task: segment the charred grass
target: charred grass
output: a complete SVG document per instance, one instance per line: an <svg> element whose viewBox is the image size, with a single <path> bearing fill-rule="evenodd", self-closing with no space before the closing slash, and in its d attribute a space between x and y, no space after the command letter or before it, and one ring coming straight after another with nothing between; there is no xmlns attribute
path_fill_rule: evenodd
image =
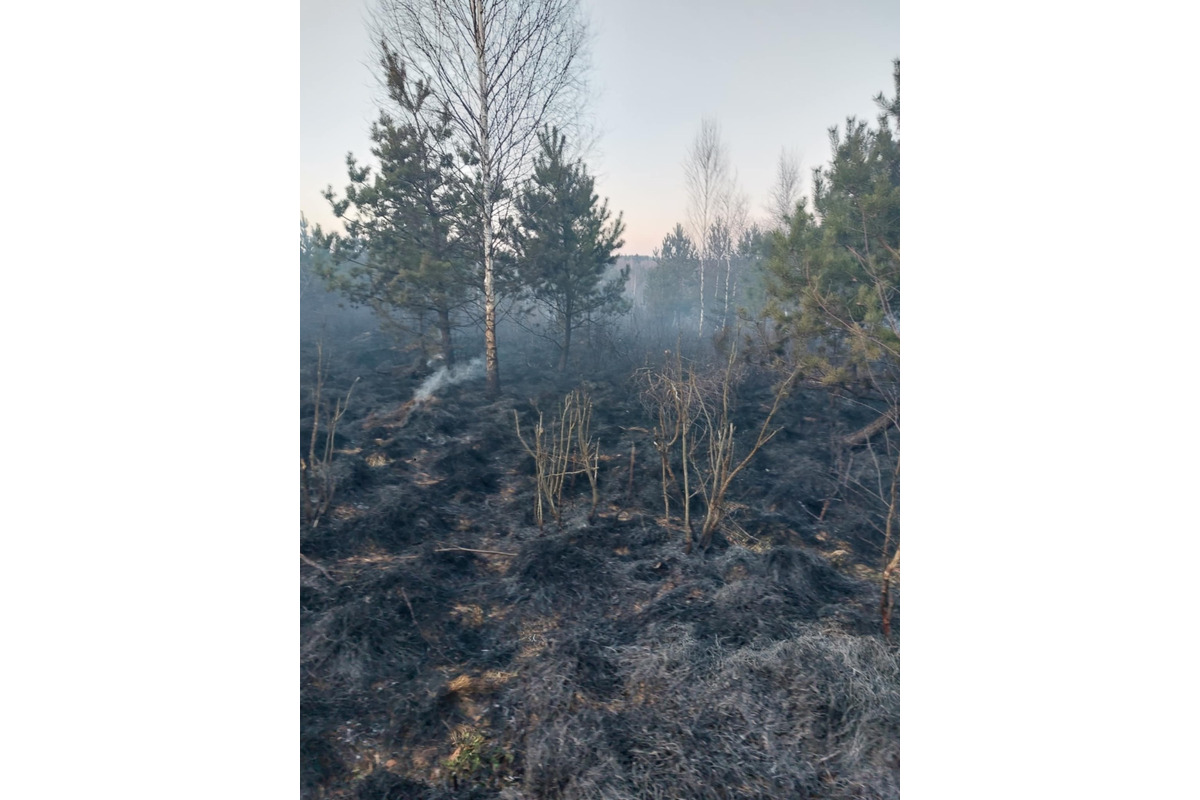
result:
<svg viewBox="0 0 1200 800"><path fill-rule="evenodd" d="M785 428L738 484L728 527L708 552L684 555L678 519L664 520L657 462L634 391L624 377L589 382L601 452L601 506L590 524L587 480L568 486L563 527L533 525L533 465L512 433L512 415L551 411L558 397L578 384L510 369L507 397L493 404L482 400L482 380L464 382L404 414L418 378L365 378L340 429L337 500L329 517L301 536L301 551L325 570L301 567L301 792L310 798L894 798L899 796L899 665L897 649L878 634L878 587L864 579L878 566L870 515L853 497L827 504L835 465L827 443L859 422L819 397L799 393L781 415ZM764 380L745 400L747 430L770 384Z"/></svg>

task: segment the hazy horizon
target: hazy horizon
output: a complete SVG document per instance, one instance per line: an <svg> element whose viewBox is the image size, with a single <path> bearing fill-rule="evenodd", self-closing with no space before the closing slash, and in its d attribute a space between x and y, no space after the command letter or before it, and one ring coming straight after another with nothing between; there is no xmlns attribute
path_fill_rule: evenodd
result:
<svg viewBox="0 0 1200 800"><path fill-rule="evenodd" d="M742 192L749 196L751 216L762 220L781 152L786 149L801 157L804 193L808 192L810 168L828 161L828 129L853 114L873 121L878 112L871 98L879 92L892 93L892 59L899 57L899 2L826 3L755 0L734 6L714 0L583 1L593 34L589 80L594 93L589 115L595 125L595 142L586 161L613 213L623 212L626 226L624 254L650 255L676 222L685 222L686 204L682 162L705 116L717 120ZM360 162L371 160L369 129L377 114L371 46L365 25L369 0L349 3L332 0L301 0L301 210L311 222L326 227L336 223L321 193L328 184L341 194L346 183L345 155L352 151Z"/></svg>

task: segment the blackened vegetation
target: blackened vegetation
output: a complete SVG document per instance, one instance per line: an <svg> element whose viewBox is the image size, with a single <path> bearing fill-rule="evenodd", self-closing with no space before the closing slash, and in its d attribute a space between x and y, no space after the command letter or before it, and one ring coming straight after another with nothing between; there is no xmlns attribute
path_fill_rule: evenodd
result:
<svg viewBox="0 0 1200 800"><path fill-rule="evenodd" d="M482 377L445 388L425 404L409 404L425 373L401 374L361 369L371 356L347 339L332 362L328 390L336 394L362 375L342 423L332 463L338 494L324 519L301 536L301 777L305 798L894 798L899 796L899 605L893 609L891 642L880 634L878 582L889 476L897 451L894 430L852 449L836 443L877 416L868 402L801 387L784 401L775 426L782 429L732 486L728 515L709 549L684 555L678 517L663 525L659 462L629 368L571 379L509 361L506 396L489 402ZM534 465L516 438L511 419L534 420L574 388L586 389L594 406L592 433L600 442L600 507L590 524L591 487L583 475L565 481L563 524L534 525ZM750 371L739 385L734 417L739 433L752 438L772 400L773 374Z"/></svg>

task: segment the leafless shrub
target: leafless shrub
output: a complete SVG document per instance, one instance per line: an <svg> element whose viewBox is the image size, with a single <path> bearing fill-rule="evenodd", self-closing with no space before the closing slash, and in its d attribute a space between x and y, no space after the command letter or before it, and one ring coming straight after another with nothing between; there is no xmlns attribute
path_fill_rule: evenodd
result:
<svg viewBox="0 0 1200 800"><path fill-rule="evenodd" d="M614 590L615 576L606 561L588 549L569 542L563 533L538 538L524 544L508 570L512 580L509 590L511 599L545 611L553 610L565 602L595 605L605 595Z"/></svg>
<svg viewBox="0 0 1200 800"><path fill-rule="evenodd" d="M702 463L700 486L707 507L701 530L701 547L708 548L714 532L724 519L727 509L726 495L734 479L750 462L763 446L779 432L770 428L781 402L799 373L796 369L776 388L773 403L747 453L735 462L735 427L730 418L730 394L733 383L737 351L736 346L731 349L725 372L720 384L720 405L702 403L703 437L707 452L707 461Z"/></svg>
<svg viewBox="0 0 1200 800"><path fill-rule="evenodd" d="M645 386L641 396L643 406L657 423L653 431L654 444L660 456L665 522L670 525L670 490L673 485L681 496L686 553L692 549L691 501L698 495L704 499L705 513L701 523L700 542L702 548L709 547L714 532L722 523L728 510L727 493L734 479L777 432L770 427L781 403L799 373L795 370L776 388L773 403L748 451L742 458L736 458L735 426L731 420L733 391L740 378L737 366L737 350L735 345L730 350L725 369L719 372L701 372L677 354L662 370L641 370L640 377ZM672 453L677 447L681 480L676 478L672 465Z"/></svg>
<svg viewBox="0 0 1200 800"><path fill-rule="evenodd" d="M324 359L322 341L317 341L317 361L312 396L314 406L312 427L307 460L301 458L300 470L301 480L301 503L304 522L311 528L315 528L332 504L336 483L331 467L333 457L337 426L345 412L354 387L358 381L357 377L344 398L336 401L333 410L327 407L327 402L323 405L322 392L328 376L328 366ZM324 446L318 455L318 432L323 420L323 413L326 431Z"/></svg>
<svg viewBox="0 0 1200 800"><path fill-rule="evenodd" d="M670 488L675 487L681 494L682 514L686 550L691 551L690 501L695 496L690 486L691 465L696 453L695 420L699 413L700 402L694 369L690 365L685 369L682 357L677 351L673 361L670 357L662 370L641 369L638 374L645 387L640 397L643 406L657 423L652 433L654 446L660 457L662 494L664 507L664 524L670 527ZM672 453L677 444L681 467L682 487L672 467Z"/></svg>
<svg viewBox="0 0 1200 800"><path fill-rule="evenodd" d="M537 479L537 491L535 503L535 519L540 529L543 525L546 508L561 528L562 497L565 480L569 476L583 474L588 478L593 494L589 520L593 519L599 500L598 486L599 444L591 438L590 429L592 404L587 392L575 389L565 397L557 417L547 428L540 412L530 442L522 435L519 415L513 410L517 436L525 450L534 460Z"/></svg>

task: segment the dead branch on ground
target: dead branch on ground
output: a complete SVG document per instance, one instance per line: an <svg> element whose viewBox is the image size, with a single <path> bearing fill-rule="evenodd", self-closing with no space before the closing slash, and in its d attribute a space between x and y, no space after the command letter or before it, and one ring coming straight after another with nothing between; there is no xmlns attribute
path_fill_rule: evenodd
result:
<svg viewBox="0 0 1200 800"><path fill-rule="evenodd" d="M433 550L433 552L465 552L513 557L519 554L500 551L477 549L454 546L455 547L438 548Z"/></svg>

